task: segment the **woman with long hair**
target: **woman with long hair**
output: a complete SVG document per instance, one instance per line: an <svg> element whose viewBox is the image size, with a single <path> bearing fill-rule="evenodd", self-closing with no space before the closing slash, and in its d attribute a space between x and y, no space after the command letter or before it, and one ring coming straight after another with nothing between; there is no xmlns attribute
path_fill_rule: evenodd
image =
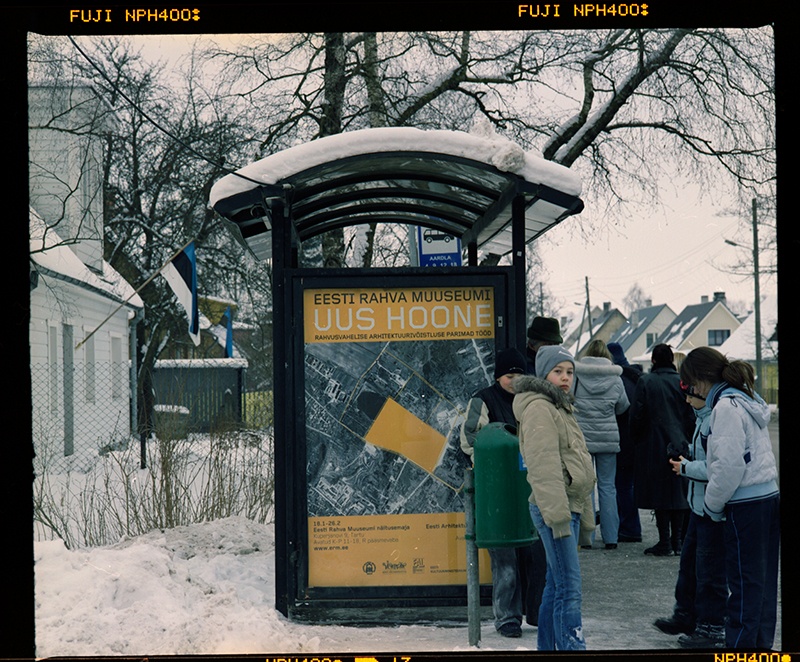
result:
<svg viewBox="0 0 800 662"><path fill-rule="evenodd" d="M770 418L769 407L754 390L754 373L750 364L737 360L731 361L717 350L709 347L700 347L691 351L681 365L680 379L704 398L711 411L706 453L707 482L704 499L704 513L714 521L725 521L725 545L726 571L729 593L726 612L725 643L727 648L770 649L773 643L777 617L779 542L780 536L777 467L767 426Z"/></svg>

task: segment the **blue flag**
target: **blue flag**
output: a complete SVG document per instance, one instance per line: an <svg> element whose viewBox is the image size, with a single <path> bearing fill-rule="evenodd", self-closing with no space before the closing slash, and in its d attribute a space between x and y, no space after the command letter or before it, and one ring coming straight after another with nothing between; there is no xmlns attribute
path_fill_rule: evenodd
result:
<svg viewBox="0 0 800 662"><path fill-rule="evenodd" d="M225 354L225 358L232 358L233 356L232 324L232 312L228 306L223 316L226 321L226 331Z"/></svg>
<svg viewBox="0 0 800 662"><path fill-rule="evenodd" d="M196 263L194 242L191 242L188 246L163 267L162 273L183 307L186 311L189 323L188 328L190 336L195 345L200 345L199 326L199 317L197 301L197 280Z"/></svg>

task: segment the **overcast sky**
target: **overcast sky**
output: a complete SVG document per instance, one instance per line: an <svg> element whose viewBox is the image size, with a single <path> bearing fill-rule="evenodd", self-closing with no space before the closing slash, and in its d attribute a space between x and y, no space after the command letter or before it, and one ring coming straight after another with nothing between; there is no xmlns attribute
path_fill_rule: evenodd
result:
<svg viewBox="0 0 800 662"><path fill-rule="evenodd" d="M754 279L731 275L720 268L733 264L744 255L742 251L725 243L723 239L731 239L748 246L752 245L749 222L749 208L741 219L726 213L734 206L731 199L699 195L697 188L686 182L665 182L661 198L648 209L628 210L629 219L599 219L600 202L587 195L582 196L586 207L581 216L569 218L538 241L547 271L546 287L561 306L561 315L574 311L578 314L586 299L585 278L589 283L589 296L593 307L608 301L625 312L623 301L631 286L636 282L655 304L667 303L677 314L687 305L699 303L703 296L712 297L715 291L725 291L729 303L751 310L754 297ZM138 37L146 47L145 54L154 59L173 60L188 51L195 37L174 35ZM761 296L777 292L776 277L761 277ZM248 39L247 35L214 35L215 41L228 41L232 45ZM587 236L578 229L588 223L607 228ZM768 260L765 255L761 260L763 266Z"/></svg>
<svg viewBox="0 0 800 662"><path fill-rule="evenodd" d="M542 252L548 273L547 286L555 297L564 303L564 309L580 309L586 300L585 279L588 277L590 304L600 306L607 301L624 310L623 300L635 282L655 304L667 303L677 314L687 305L699 303L704 295L711 298L716 291L724 291L730 303L742 302L751 310L754 297L754 277L733 276L722 269L744 258L752 243L749 217L739 218L728 213L729 205L698 201L696 194L689 194L682 200L666 194L663 201L639 217L599 234L598 238L585 241L576 236L576 229L569 224L579 222L576 217L567 220L547 234L542 244ZM759 282L762 296L776 292L776 278L762 276ZM725 238L749 247L744 250L725 244ZM592 199L586 197L587 214L591 214ZM768 258L764 255L760 260L763 267Z"/></svg>

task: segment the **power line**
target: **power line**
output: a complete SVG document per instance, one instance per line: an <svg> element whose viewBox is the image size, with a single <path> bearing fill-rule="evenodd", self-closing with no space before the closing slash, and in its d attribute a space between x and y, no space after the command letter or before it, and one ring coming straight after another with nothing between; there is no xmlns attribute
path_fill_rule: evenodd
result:
<svg viewBox="0 0 800 662"><path fill-rule="evenodd" d="M82 48L77 43L71 35L66 38L68 38L75 48L91 66L106 82L112 89L130 104L132 108L138 112L157 129L174 141L202 160L220 169L227 174L233 175L260 186L265 182L258 181L230 169L218 162L209 158L186 143L154 119L111 80L98 64L96 64Z"/></svg>

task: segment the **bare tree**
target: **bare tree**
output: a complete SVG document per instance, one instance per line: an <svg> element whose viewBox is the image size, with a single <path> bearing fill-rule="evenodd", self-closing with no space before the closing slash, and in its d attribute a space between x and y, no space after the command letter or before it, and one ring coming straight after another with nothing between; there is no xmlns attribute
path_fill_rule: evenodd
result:
<svg viewBox="0 0 800 662"><path fill-rule="evenodd" d="M198 288L200 293L237 300L245 315L263 318L271 315L267 267L250 259L244 248L235 243L207 204L210 187L227 170L223 164L251 148L253 130L241 124L232 105L217 103L225 95L213 87L215 80L191 70L200 60L189 55L185 88L167 80L166 67L148 62L123 38L100 39L87 47L61 42L58 47L50 46L47 74L55 77L62 89L71 90L78 80L93 87L115 119L114 131L108 133L103 167L104 211L104 257L136 289L145 284L179 248L194 239L198 261ZM139 292L145 303L145 315L139 334L139 373L140 427L145 434L152 426L152 390L149 383L152 366L167 345L174 356L199 356L209 347L194 348L186 334L186 317L163 279L155 278ZM260 298L257 309L249 304L255 296ZM262 357L270 355L268 342ZM59 51L60 59L51 56Z"/></svg>
<svg viewBox="0 0 800 662"><path fill-rule="evenodd" d="M638 283L634 283L629 289L623 301L626 311L629 316L636 311L641 309L647 307L653 298L646 294L642 287Z"/></svg>
<svg viewBox="0 0 800 662"><path fill-rule="evenodd" d="M773 40L772 29L675 29L593 31L404 33L325 35L297 34L252 41L235 52L216 51L212 57L224 62L226 73L238 81L236 96L251 101L266 124L262 149L269 154L299 140L308 140L331 133L376 125L458 129L471 126L476 116L485 116L499 132L532 149L539 149L546 159L578 169L596 204L605 201L604 219L620 213L623 203L657 200L661 176L676 170L712 189L724 185L758 189L775 177L774 124Z"/></svg>

